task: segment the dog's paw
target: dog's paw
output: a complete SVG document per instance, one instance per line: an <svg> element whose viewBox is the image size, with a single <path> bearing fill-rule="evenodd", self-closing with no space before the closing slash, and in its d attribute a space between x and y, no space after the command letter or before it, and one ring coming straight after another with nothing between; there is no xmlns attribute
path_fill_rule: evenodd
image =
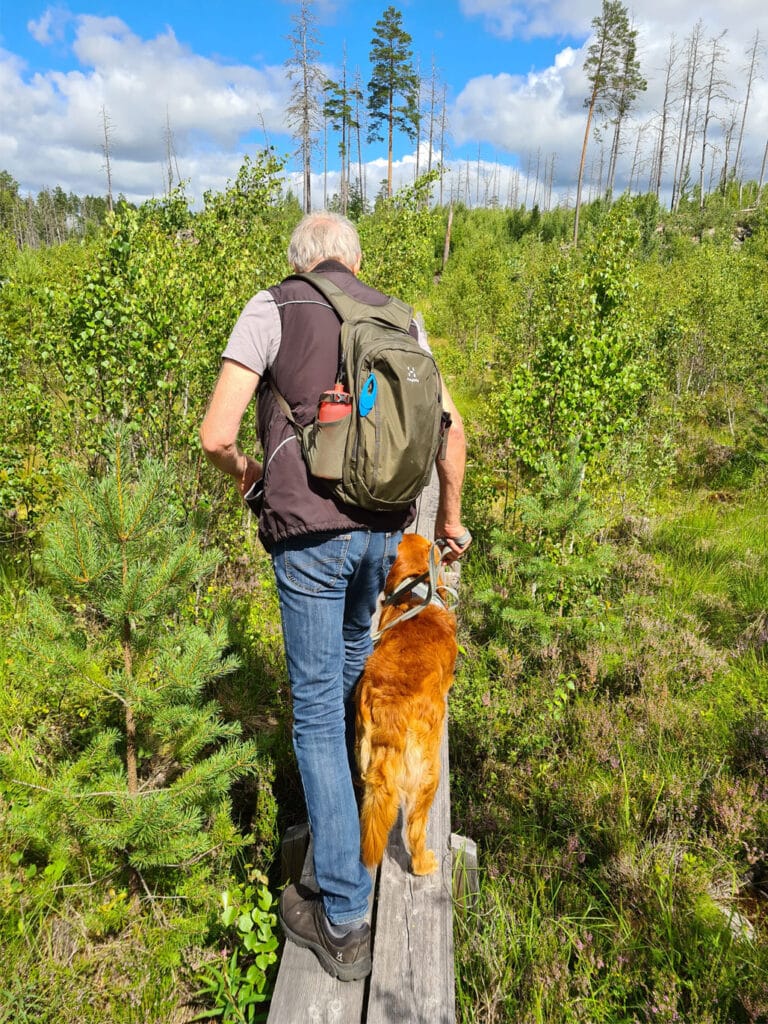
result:
<svg viewBox="0 0 768 1024"><path fill-rule="evenodd" d="M433 873L438 869L438 860L432 850L426 850L423 855L412 857L412 870L414 875L425 875Z"/></svg>

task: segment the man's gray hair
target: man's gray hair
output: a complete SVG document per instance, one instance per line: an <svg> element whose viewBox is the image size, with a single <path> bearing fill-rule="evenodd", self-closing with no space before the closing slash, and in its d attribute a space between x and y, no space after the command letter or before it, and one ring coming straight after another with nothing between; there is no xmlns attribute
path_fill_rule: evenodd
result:
<svg viewBox="0 0 768 1024"><path fill-rule="evenodd" d="M306 214L293 231L287 252L289 264L298 272L304 272L322 260L334 258L342 262L351 269L357 267L361 257L360 241L357 230L352 222L342 215L326 211Z"/></svg>

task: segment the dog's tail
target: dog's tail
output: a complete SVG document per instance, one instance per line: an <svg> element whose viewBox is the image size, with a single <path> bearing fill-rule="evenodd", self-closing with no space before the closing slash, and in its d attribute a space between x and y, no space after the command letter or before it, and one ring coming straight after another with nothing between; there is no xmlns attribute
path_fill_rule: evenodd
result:
<svg viewBox="0 0 768 1024"><path fill-rule="evenodd" d="M369 868L377 865L381 862L390 832L395 823L400 803L399 780L402 773L402 750L395 746L377 746L369 748L370 755L364 777L364 792L361 813L361 856L364 864Z"/></svg>

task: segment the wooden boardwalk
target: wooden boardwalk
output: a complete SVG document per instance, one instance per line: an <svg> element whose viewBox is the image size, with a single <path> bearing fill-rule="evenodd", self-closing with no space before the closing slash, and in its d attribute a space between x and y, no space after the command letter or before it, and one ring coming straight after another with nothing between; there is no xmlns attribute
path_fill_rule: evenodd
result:
<svg viewBox="0 0 768 1024"><path fill-rule="evenodd" d="M398 820L374 882L371 912L373 967L370 978L357 982L341 982L324 972L313 953L290 942L285 944L268 1020L270 1024L455 1024L452 919L453 853L457 839L451 837L447 752L447 739L444 735L441 780L428 825L429 846L437 852L440 868L433 876L412 876ZM315 889L310 843L301 876L304 883Z"/></svg>

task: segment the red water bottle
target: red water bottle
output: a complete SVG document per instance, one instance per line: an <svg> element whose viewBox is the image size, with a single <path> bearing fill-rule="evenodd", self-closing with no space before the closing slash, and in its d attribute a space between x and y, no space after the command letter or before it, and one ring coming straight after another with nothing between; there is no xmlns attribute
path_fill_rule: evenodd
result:
<svg viewBox="0 0 768 1024"><path fill-rule="evenodd" d="M332 390L324 392L321 396L318 408L318 422L327 422L338 421L351 414L352 408L352 396L345 391L342 383L336 382Z"/></svg>

